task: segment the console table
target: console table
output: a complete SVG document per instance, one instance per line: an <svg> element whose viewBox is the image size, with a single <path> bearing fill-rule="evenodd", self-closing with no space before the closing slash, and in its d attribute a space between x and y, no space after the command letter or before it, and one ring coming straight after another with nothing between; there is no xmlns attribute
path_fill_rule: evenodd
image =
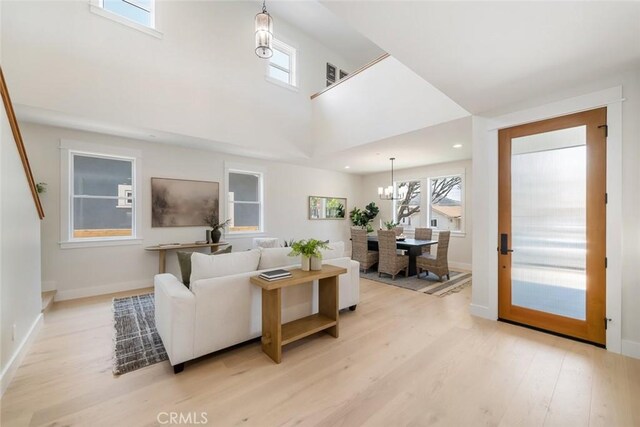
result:
<svg viewBox="0 0 640 427"><path fill-rule="evenodd" d="M323 265L320 271L303 271L299 269L290 270L292 276L287 278L273 281L268 281L255 276L250 278L250 282L262 288L262 349L275 363L281 363L283 346L320 331L325 331L336 339L339 335L339 275L348 272L345 268L338 267L331 265ZM282 304L282 288L308 283L315 280L319 280L319 312L314 314L282 325L281 320Z"/></svg>
<svg viewBox="0 0 640 427"><path fill-rule="evenodd" d="M169 250L194 249L203 248L210 248L211 253L212 252L220 247L228 245L230 243L222 242L217 243L202 243L204 244L189 243L170 245L158 245L146 247L145 250L150 251L157 251L159 254L159 274L166 273L166 252Z"/></svg>

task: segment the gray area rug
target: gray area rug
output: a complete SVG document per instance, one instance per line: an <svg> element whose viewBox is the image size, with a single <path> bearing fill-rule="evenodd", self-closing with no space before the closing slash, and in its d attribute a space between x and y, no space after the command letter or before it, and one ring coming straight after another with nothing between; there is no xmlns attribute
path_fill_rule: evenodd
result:
<svg viewBox="0 0 640 427"><path fill-rule="evenodd" d="M398 275L394 281L390 276L384 274L380 278L375 270L368 273L360 272L360 277L390 285L440 297L455 293L471 285L472 274L463 272L450 271L450 280L445 279L441 283L438 277L431 272L426 277L424 273L419 277L415 276L404 277L403 275Z"/></svg>
<svg viewBox="0 0 640 427"><path fill-rule="evenodd" d="M139 369L146 366L168 360L168 357L156 328L154 312L154 294L141 295L123 298L114 298L113 303L114 322L113 355L113 375L119 375Z"/></svg>

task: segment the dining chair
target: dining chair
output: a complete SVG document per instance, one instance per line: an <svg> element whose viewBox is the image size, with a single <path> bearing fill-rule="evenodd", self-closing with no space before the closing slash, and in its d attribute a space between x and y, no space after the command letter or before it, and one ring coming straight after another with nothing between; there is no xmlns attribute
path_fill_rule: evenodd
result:
<svg viewBox="0 0 640 427"><path fill-rule="evenodd" d="M367 232L365 229L361 229L351 228L352 250L352 259L360 263L360 267L363 271L367 272L370 267L378 263L379 257L379 253L376 251L369 251L368 248Z"/></svg>
<svg viewBox="0 0 640 427"><path fill-rule="evenodd" d="M450 231L439 231L438 236L437 253L435 256L427 253L424 253L416 258L416 264L418 271L418 278L424 269L427 273L427 277L429 271L430 271L437 275L441 281L444 276L447 276L447 279L450 280L450 274L448 266L448 250L450 235Z"/></svg>
<svg viewBox="0 0 640 427"><path fill-rule="evenodd" d="M400 271L405 270L405 276L408 277L409 267L409 256L397 254L396 234L394 230L379 230L378 233L379 258L378 269L378 276L380 277L382 273L388 274L392 276L392 280L395 280L395 277Z"/></svg>
<svg viewBox="0 0 640 427"><path fill-rule="evenodd" d="M432 239L433 230L430 228L415 228L415 233L414 238L417 240L423 240L428 241ZM422 253L431 253L431 247L430 245L428 246L423 246L422 249Z"/></svg>

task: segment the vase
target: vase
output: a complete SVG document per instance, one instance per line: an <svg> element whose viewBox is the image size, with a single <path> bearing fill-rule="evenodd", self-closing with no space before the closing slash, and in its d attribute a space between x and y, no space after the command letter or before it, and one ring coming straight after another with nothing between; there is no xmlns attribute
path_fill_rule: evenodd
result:
<svg viewBox="0 0 640 427"><path fill-rule="evenodd" d="M301 267L302 271L309 271L310 269L310 257L309 257L302 255L301 256Z"/></svg>
<svg viewBox="0 0 640 427"><path fill-rule="evenodd" d="M210 229L206 230L206 240L207 244L211 243L211 231L213 230L208 230Z"/></svg>
<svg viewBox="0 0 640 427"><path fill-rule="evenodd" d="M322 260L321 258L316 256L312 256L310 259L310 270L314 271L318 271L322 269Z"/></svg>
<svg viewBox="0 0 640 427"><path fill-rule="evenodd" d="M220 230L218 229L216 230L211 230L211 243L219 243L222 234Z"/></svg>

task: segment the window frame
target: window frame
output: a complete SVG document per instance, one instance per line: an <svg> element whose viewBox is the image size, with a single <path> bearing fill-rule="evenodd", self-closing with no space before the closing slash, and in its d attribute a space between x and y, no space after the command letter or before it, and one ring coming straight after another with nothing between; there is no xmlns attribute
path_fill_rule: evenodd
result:
<svg viewBox="0 0 640 427"><path fill-rule="evenodd" d="M236 202L235 199L232 203L259 204L259 226L258 230L242 231L232 231L229 227L225 234L225 238L237 238L261 236L266 234L265 229L265 220L264 216L265 208L264 187L265 173L263 169L255 166L227 163L225 166L225 189L224 200L225 220L230 219L229 204L232 202L229 200L230 174L233 173L258 176L258 202L248 202L244 201Z"/></svg>
<svg viewBox="0 0 640 427"><path fill-rule="evenodd" d="M453 171L450 173L445 173L418 179L412 178L399 180L394 182L394 190L396 195L397 193L399 184L405 182L416 181L420 181L421 188L420 219L424 221L425 227L433 228L435 232L446 231L448 230L437 227L431 227L431 189L432 181L438 179L460 176L461 180L460 184L461 188L460 193L462 213L460 223L460 230L451 230L451 236L466 237L466 186L465 171ZM397 200L394 200L392 205L393 221L397 222L397 210L399 205ZM406 229L409 233L413 233L415 228ZM423 192L426 187L427 191Z"/></svg>
<svg viewBox="0 0 640 427"><path fill-rule="evenodd" d="M272 41L272 47L274 50L278 50L289 56L289 70L285 69L285 68L271 62L271 57L266 63L266 71L265 78L267 81L286 88L297 91L298 89L297 62L298 49L280 40L273 38ZM289 76L289 82L285 82L276 78L270 76L270 67L273 67L287 73Z"/></svg>
<svg viewBox="0 0 640 427"><path fill-rule="evenodd" d="M61 159L61 192L60 239L59 243L62 249L66 249L82 247L92 247L140 244L143 239L141 235L141 218L142 218L140 189L141 165L141 156L139 151L122 149L75 141L62 140L60 145ZM82 156L117 160L130 161L132 168L132 177L131 190L133 194L132 201L132 231L130 236L118 236L79 238L73 236L73 208L76 197L74 193L74 159L77 155ZM115 202L120 199L115 196L99 196L100 200L112 198Z"/></svg>
<svg viewBox="0 0 640 427"><path fill-rule="evenodd" d="M137 30L160 39L163 37L163 33L156 29L156 0L152 0L151 7L149 11L150 15L150 27L104 8L104 0L90 0L89 6L91 11L95 14L119 23L123 25ZM121 0L132 5L135 7L140 7L135 4L136 0L125 1Z"/></svg>

